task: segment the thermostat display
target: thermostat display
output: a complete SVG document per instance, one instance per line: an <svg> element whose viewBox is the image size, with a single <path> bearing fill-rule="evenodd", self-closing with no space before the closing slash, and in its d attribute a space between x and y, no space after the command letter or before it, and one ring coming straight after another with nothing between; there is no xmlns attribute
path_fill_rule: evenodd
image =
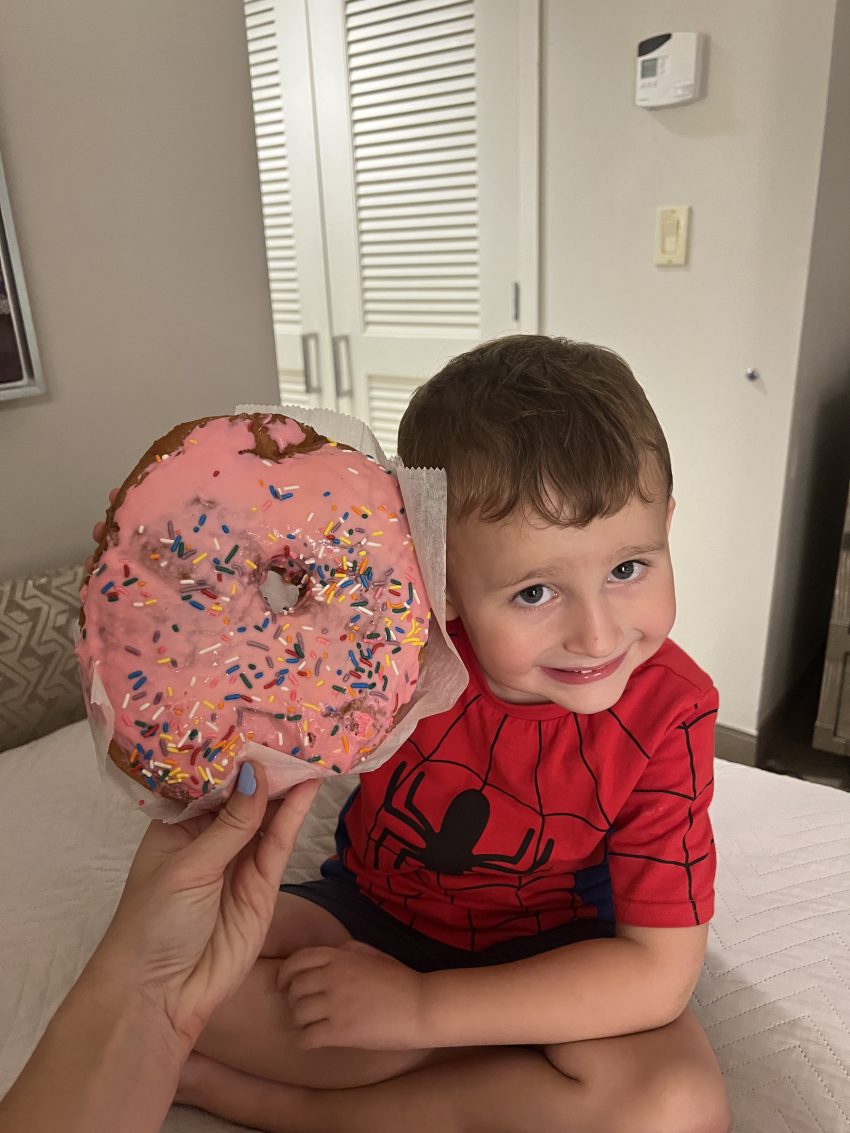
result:
<svg viewBox="0 0 850 1133"><path fill-rule="evenodd" d="M636 102L638 106L649 108L672 106L691 102L702 97L706 35L696 32L664 33L639 42L637 53Z"/></svg>

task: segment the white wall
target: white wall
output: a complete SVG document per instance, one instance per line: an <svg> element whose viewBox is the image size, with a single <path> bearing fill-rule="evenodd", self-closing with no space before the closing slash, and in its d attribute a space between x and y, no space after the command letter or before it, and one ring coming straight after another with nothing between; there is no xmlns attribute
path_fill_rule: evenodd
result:
<svg viewBox="0 0 850 1133"><path fill-rule="evenodd" d="M836 69L819 187L836 0L642 0L543 0L542 328L601 342L621 351L643 380L670 438L679 506L672 533L681 612L675 635L715 677L721 690L723 723L753 732L821 631L826 590L809 582L831 572L828 529L846 456L834 424L850 349L845 311L850 259L847 125L847 0L836 46L845 63ZM235 402L276 399L275 366L240 2L197 0L4 0L0 9L0 138L49 390L47 398L0 405L0 577L82 559L106 496L152 439L180 419L230 410ZM677 28L710 34L709 97L692 106L648 113L633 105L633 57L639 38ZM690 266L660 270L651 263L655 208L684 202L694 207ZM748 365L764 375L755 386L743 378ZM814 499L815 530L802 519ZM794 624L785 613L789 604L804 611Z"/></svg>
<svg viewBox="0 0 850 1133"><path fill-rule="evenodd" d="M0 9L0 142L49 393L46 398L0 403L0 577L81 560L89 552L91 524L104 513L108 489L120 482L151 441L182 419L231 411L237 402L278 399L243 20L240 3L199 0L4 0Z"/></svg>
<svg viewBox="0 0 850 1133"><path fill-rule="evenodd" d="M821 645L830 615L850 470L850 115L850 2L840 0L837 7L830 86L813 241L808 291L802 333L775 581L760 707L761 718L769 713Z"/></svg>
<svg viewBox="0 0 850 1133"><path fill-rule="evenodd" d="M721 722L748 732L756 730L774 577L824 129L835 0L799 4L796 0L644 0L588 4L580 0L545 0L543 40L543 330L607 344L625 355L644 384L670 440L678 505L672 533L680 611L675 636L714 677L721 693ZM711 37L707 99L689 106L651 112L634 107L634 53L638 40L667 30L701 30ZM684 269L656 268L651 261L656 206L689 203L693 208L690 264ZM755 385L743 376L751 365L763 376Z"/></svg>

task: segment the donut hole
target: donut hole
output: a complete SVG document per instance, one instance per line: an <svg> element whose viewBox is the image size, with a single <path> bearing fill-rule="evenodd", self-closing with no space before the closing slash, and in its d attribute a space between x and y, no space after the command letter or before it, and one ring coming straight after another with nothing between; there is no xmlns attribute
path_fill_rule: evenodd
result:
<svg viewBox="0 0 850 1133"><path fill-rule="evenodd" d="M260 584L260 590L267 605L273 613L291 612L308 592L308 573L293 564L281 564L271 563L264 579Z"/></svg>

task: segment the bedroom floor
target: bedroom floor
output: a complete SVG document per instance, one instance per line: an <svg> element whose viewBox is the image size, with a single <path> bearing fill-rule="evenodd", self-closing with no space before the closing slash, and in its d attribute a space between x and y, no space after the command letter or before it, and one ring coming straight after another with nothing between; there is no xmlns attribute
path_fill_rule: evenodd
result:
<svg viewBox="0 0 850 1133"><path fill-rule="evenodd" d="M850 758L818 750L812 746L812 738L817 711L820 688L820 666L814 666L801 683L799 693L791 699L785 711L772 724L769 735L759 744L758 766L777 773L828 785L850 791Z"/></svg>

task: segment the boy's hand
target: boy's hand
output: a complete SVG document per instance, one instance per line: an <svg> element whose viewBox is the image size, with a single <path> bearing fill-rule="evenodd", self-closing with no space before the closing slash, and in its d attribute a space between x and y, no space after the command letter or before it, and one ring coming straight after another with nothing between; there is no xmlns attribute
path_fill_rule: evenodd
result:
<svg viewBox="0 0 850 1133"><path fill-rule="evenodd" d="M277 986L284 993L300 1048L344 1047L377 1050L417 1049L422 1046L424 982L423 976L375 949L353 940L340 947L303 948L283 962L278 973Z"/></svg>

